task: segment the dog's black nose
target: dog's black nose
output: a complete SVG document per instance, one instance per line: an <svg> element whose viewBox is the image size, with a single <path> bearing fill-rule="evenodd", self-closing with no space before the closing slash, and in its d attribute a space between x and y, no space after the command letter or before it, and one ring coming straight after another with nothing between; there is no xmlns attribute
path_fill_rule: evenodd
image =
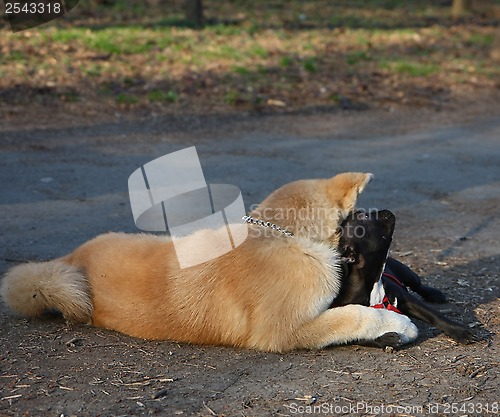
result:
<svg viewBox="0 0 500 417"><path fill-rule="evenodd" d="M391 211L387 210L380 210L382 211L378 211L378 218L382 220L395 222L395 216Z"/></svg>
<svg viewBox="0 0 500 417"><path fill-rule="evenodd" d="M384 231L385 229L385 234L386 238L392 238L392 235L394 231L396 219L394 214L391 211L387 210L382 210L378 212L378 219L383 225Z"/></svg>

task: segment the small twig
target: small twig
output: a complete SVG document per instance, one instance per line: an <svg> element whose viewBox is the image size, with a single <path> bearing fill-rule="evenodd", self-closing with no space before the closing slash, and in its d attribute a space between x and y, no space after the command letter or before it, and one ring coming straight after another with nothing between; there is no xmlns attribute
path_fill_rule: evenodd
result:
<svg viewBox="0 0 500 417"><path fill-rule="evenodd" d="M483 366L481 367L470 374L469 377L471 379L475 378L479 373L485 369L485 366Z"/></svg>
<svg viewBox="0 0 500 417"><path fill-rule="evenodd" d="M76 337L66 342L66 346L71 347L77 346L76 345L76 343L82 340L81 338Z"/></svg>
<svg viewBox="0 0 500 417"><path fill-rule="evenodd" d="M162 389L152 396L153 399L158 399L163 397L168 394L169 390L167 389Z"/></svg>
<svg viewBox="0 0 500 417"><path fill-rule="evenodd" d="M9 400L17 398L22 397L22 394L16 394L18 395L14 395L1 398L0 401L7 400Z"/></svg>
<svg viewBox="0 0 500 417"><path fill-rule="evenodd" d="M207 406L205 402L203 402L203 405L211 415L216 416L218 415L212 410L212 409Z"/></svg>
<svg viewBox="0 0 500 417"><path fill-rule="evenodd" d="M477 393L473 395L464 399L459 400L458 403L463 403L471 400L476 397Z"/></svg>
<svg viewBox="0 0 500 417"><path fill-rule="evenodd" d="M137 386L147 386L151 384L151 381L149 380L144 380L146 381L137 382L125 383L121 383L111 382L112 385L119 386L126 386L130 387Z"/></svg>
<svg viewBox="0 0 500 417"><path fill-rule="evenodd" d="M128 347L130 346L124 343L117 343L115 344L109 344L99 345L95 345L89 346L92 348L96 348L113 347Z"/></svg>

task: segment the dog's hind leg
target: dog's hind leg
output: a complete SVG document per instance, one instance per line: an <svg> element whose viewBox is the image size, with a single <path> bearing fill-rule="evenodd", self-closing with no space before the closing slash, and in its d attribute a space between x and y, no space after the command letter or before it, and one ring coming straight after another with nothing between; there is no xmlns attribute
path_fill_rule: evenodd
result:
<svg viewBox="0 0 500 417"><path fill-rule="evenodd" d="M390 298L391 302L396 303L393 298L397 298L397 308L404 314L418 319L428 323L443 331L448 336L461 343L469 343L477 340L475 335L469 328L446 317L441 313L414 296L403 288L402 288L392 281L384 282L384 286L386 293Z"/></svg>
<svg viewBox="0 0 500 417"><path fill-rule="evenodd" d="M386 271L393 275L404 285L416 292L426 300L426 301L434 303L444 303L447 301L444 293L439 290L426 285L422 284L421 279L414 271L396 259L389 257L386 262Z"/></svg>
<svg viewBox="0 0 500 417"><path fill-rule="evenodd" d="M383 340L386 345L391 344L395 347L411 342L417 338L418 330L408 317L394 312L382 309L376 309L359 305L348 305L329 309L301 327L294 335L295 339L293 348L318 349L326 346L369 341ZM389 333L396 333L398 337L384 337Z"/></svg>

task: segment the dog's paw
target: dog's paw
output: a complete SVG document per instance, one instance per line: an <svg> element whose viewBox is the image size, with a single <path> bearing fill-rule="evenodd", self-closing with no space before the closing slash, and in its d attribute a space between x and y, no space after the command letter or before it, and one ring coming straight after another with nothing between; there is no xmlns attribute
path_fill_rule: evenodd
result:
<svg viewBox="0 0 500 417"><path fill-rule="evenodd" d="M370 312L370 321L367 327L368 331L363 335L362 340L370 340L372 341L387 334L392 333L398 334L401 344L409 343L415 340L418 336L418 329L407 316L389 310L368 308L373 311Z"/></svg>
<svg viewBox="0 0 500 417"><path fill-rule="evenodd" d="M382 348L389 347L398 348L402 346L403 342L399 334L394 332L389 332L380 336L373 340L362 340L358 342L359 345Z"/></svg>
<svg viewBox="0 0 500 417"><path fill-rule="evenodd" d="M418 336L418 329L415 324L411 321L409 317L392 311L386 310L379 310L385 316L384 319L385 323L384 324L385 331L382 335L386 333L396 333L398 334L402 344L410 343L415 340Z"/></svg>
<svg viewBox="0 0 500 417"><path fill-rule="evenodd" d="M458 325L454 325L444 330L444 333L451 338L456 341L463 344L468 344L476 342L482 339L477 335L470 329L464 326Z"/></svg>
<svg viewBox="0 0 500 417"><path fill-rule="evenodd" d="M374 341L377 345L378 346L383 348L388 346L396 348L400 347L404 344L403 341L398 333L393 332L389 332L379 337Z"/></svg>

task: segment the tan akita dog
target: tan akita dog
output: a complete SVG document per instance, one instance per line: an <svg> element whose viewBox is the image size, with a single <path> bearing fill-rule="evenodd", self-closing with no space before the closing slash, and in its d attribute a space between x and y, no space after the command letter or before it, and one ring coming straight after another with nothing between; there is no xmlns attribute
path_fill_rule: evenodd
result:
<svg viewBox="0 0 500 417"><path fill-rule="evenodd" d="M407 317L387 310L351 305L328 309L340 289L341 277L339 256L335 248L335 232L341 220L354 208L358 196L372 176L362 173L344 173L328 179L298 181L286 185L271 194L251 215L260 218L272 217L278 225L294 233L293 238L278 231L248 223L248 237L240 246L217 258L188 268L180 269L171 238L140 234L108 233L87 242L68 255L48 262L17 265L5 274L0 290L3 300L13 311L28 317L40 316L46 310L58 310L68 319L122 332L132 336L149 339L162 339L201 344L227 345L280 352L301 348L311 349L350 342L374 340L387 333L397 333L404 344L417 338L417 329ZM186 246L195 252L205 250L208 241L217 244L217 231L203 230L187 237Z"/></svg>

